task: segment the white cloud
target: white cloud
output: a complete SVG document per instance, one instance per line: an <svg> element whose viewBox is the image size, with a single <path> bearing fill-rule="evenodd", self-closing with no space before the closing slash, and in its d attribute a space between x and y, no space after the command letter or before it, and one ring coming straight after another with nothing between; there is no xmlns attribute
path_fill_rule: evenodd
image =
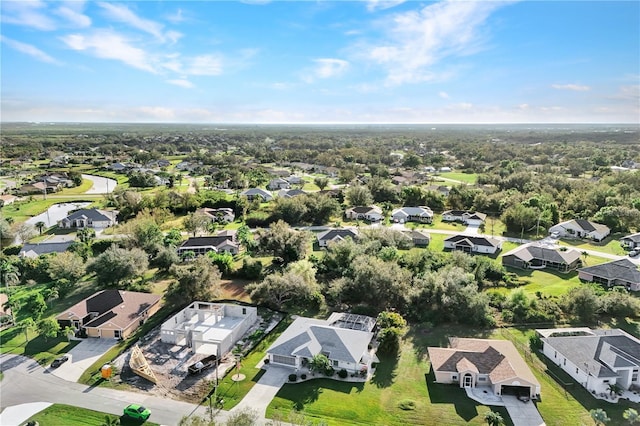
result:
<svg viewBox="0 0 640 426"><path fill-rule="evenodd" d="M180 23L186 21L187 19L183 14L183 10L179 8L175 13L167 16L166 15L166 19L173 23Z"/></svg>
<svg viewBox="0 0 640 426"><path fill-rule="evenodd" d="M396 6L402 4L407 0L367 0L367 11L372 12L379 10L385 10Z"/></svg>
<svg viewBox="0 0 640 426"><path fill-rule="evenodd" d="M48 6L45 2L37 0L38 1L2 1L2 22L30 27L38 30L47 31L55 30L57 26L54 21L43 12Z"/></svg>
<svg viewBox="0 0 640 426"><path fill-rule="evenodd" d="M487 20L493 12L508 2L462 1L445 1L429 5L419 10L395 14L381 21L379 25L386 33L384 41L376 43L363 43L353 48L358 52L365 52L364 57L386 68L387 84L393 85L434 80L445 74L433 67L447 57L463 56L475 53L482 49L485 38L483 30Z"/></svg>
<svg viewBox="0 0 640 426"><path fill-rule="evenodd" d="M551 87L558 90L582 91L589 91L590 87L585 85L573 84L553 84Z"/></svg>
<svg viewBox="0 0 640 426"><path fill-rule="evenodd" d="M188 64L185 69L185 73L191 75L214 76L222 74L223 70L222 67L222 59L218 56L209 54L207 55L201 55L190 59Z"/></svg>
<svg viewBox="0 0 640 426"><path fill-rule="evenodd" d="M439 95L440 98L445 99L449 99L450 97L450 96L447 92L441 91L440 91L438 95Z"/></svg>
<svg viewBox="0 0 640 426"><path fill-rule="evenodd" d="M344 60L332 58L320 58L313 61L317 66L311 70L307 70L306 74L302 79L309 84L317 79L324 79L336 77L341 75L349 68L349 62Z"/></svg>
<svg viewBox="0 0 640 426"><path fill-rule="evenodd" d="M32 45L17 41L4 36L0 34L0 40L8 46L13 49L30 56L40 61L59 65L60 62L46 53L36 47Z"/></svg>
<svg viewBox="0 0 640 426"><path fill-rule="evenodd" d="M105 59L111 59L120 61L132 67L153 73L158 73L150 55L142 49L132 46L125 37L115 32L108 30L100 30L85 35L81 34L73 34L66 36L60 38L69 48L79 51L86 51L94 56Z"/></svg>
<svg viewBox="0 0 640 426"><path fill-rule="evenodd" d="M185 88L192 88L195 86L191 82L185 79L170 79L172 80L167 80L167 84L168 83Z"/></svg>
<svg viewBox="0 0 640 426"><path fill-rule="evenodd" d="M54 11L55 14L63 18L68 22L75 27L81 28L85 28L91 26L91 18L86 15L82 13L84 8L84 1L69 1L64 3Z"/></svg>
<svg viewBox="0 0 640 426"><path fill-rule="evenodd" d="M179 32L173 31L163 32L164 25L154 21L140 17L126 6L122 4L118 4L103 2L96 3L105 11L108 17L116 21L122 22L132 27L152 35L157 39L162 42L168 41L174 43L182 36Z"/></svg>
<svg viewBox="0 0 640 426"><path fill-rule="evenodd" d="M142 118L149 119L153 121L171 121L175 119L176 115L175 110L171 108L161 107L157 107L143 106L134 109L133 112L138 118Z"/></svg>

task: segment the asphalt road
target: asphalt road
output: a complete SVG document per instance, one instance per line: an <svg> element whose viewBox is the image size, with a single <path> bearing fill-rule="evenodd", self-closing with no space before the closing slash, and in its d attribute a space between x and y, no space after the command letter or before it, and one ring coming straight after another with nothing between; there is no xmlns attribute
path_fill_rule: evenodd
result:
<svg viewBox="0 0 640 426"><path fill-rule="evenodd" d="M3 411L6 407L33 402L46 402L70 405L99 411L119 416L123 414L123 408L132 403L140 404L150 409L152 413L150 420L163 425L177 425L182 417L194 413L201 416L206 414L205 408L189 403L145 395L146 394L96 387L92 387L64 380L51 374L33 360L22 356L5 354L0 357L0 364L4 377L0 384L0 407ZM229 413L221 411L216 419L224 419Z"/></svg>

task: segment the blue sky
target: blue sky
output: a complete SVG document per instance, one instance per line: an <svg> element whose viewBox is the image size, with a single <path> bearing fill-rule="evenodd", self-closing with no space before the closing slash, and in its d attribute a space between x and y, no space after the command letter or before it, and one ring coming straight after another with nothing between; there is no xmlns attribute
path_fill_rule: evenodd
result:
<svg viewBox="0 0 640 426"><path fill-rule="evenodd" d="M3 121L171 122L266 123L525 123L529 122L634 123L640 122L640 1L436 1L273 1L251 0L243 2L193 1L84 2L2 1L1 6L1 112Z"/></svg>

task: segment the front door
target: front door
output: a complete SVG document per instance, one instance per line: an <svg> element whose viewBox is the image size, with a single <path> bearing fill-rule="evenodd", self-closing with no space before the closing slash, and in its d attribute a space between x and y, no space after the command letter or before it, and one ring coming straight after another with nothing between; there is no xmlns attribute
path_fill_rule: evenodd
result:
<svg viewBox="0 0 640 426"><path fill-rule="evenodd" d="M466 374L463 378L463 386L464 388L468 388L472 387L473 383L473 378L471 374Z"/></svg>

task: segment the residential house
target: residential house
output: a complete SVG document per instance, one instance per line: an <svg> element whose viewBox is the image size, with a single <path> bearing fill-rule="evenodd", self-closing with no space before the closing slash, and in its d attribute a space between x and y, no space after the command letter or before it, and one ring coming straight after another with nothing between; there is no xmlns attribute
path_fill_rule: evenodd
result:
<svg viewBox="0 0 640 426"><path fill-rule="evenodd" d="M343 228L341 229L330 229L326 231L319 233L317 236L318 243L320 247L327 247L330 243L337 242L350 238L353 240L357 240L358 233L356 229Z"/></svg>
<svg viewBox="0 0 640 426"><path fill-rule="evenodd" d="M629 249L631 249L640 248L640 232L634 234L628 235L620 239L620 244ZM0 198L2 198L1 195Z"/></svg>
<svg viewBox="0 0 640 426"><path fill-rule="evenodd" d="M226 234L221 235L198 237L192 237L183 242L177 249L178 255L183 256L188 252L192 252L195 255L202 255L212 251L219 253L229 253L234 255L239 253L239 244L233 240L230 235Z"/></svg>
<svg viewBox="0 0 640 426"><path fill-rule="evenodd" d="M172 345L187 346L195 353L202 354L212 354L221 357L229 353L243 336L258 320L256 307L231 304L212 303L196 301L170 318L162 324L160 334L162 342Z"/></svg>
<svg viewBox="0 0 640 426"><path fill-rule="evenodd" d="M0 195L0 207L5 206L12 204L19 198L13 195L6 194L4 195Z"/></svg>
<svg viewBox="0 0 640 426"><path fill-rule="evenodd" d="M53 253L58 253L65 252L71 245L74 241L63 241L59 242L44 242L32 244L24 244L21 249L19 253L19 257L35 258L41 255Z"/></svg>
<svg viewBox="0 0 640 426"><path fill-rule="evenodd" d="M432 370L437 383L454 384L462 388L475 388L481 386L490 387L495 395L511 394L520 395L524 394L534 399L540 395L541 386L511 341L503 340L463 338L451 337L449 341L449 348L431 347L427 348Z"/></svg>
<svg viewBox="0 0 640 426"><path fill-rule="evenodd" d="M304 183L302 177L295 175L291 175L287 177L286 180L289 184L300 184Z"/></svg>
<svg viewBox="0 0 640 426"><path fill-rule="evenodd" d="M357 220L365 220L371 222L376 222L381 221L384 217L382 211L379 207L375 206L358 206L350 208L345 211L345 215L348 219Z"/></svg>
<svg viewBox="0 0 640 426"><path fill-rule="evenodd" d="M433 211L428 207L420 206L418 207L404 207L397 209L393 210L391 216L393 221L397 223L415 222L422 223L431 223L433 219Z"/></svg>
<svg viewBox="0 0 640 426"><path fill-rule="evenodd" d="M451 172L452 170L451 168L447 166L442 166L444 167L440 167L439 171L442 172Z"/></svg>
<svg viewBox="0 0 640 426"><path fill-rule="evenodd" d="M288 198L292 198L300 195L304 195L308 194L304 191L300 189L283 189L279 191L278 192L278 197Z"/></svg>
<svg viewBox="0 0 640 426"><path fill-rule="evenodd" d="M113 171L118 172L123 172L127 171L130 167L126 164L118 162L112 164L108 167Z"/></svg>
<svg viewBox="0 0 640 426"><path fill-rule="evenodd" d="M109 227L117 224L117 217L118 211L113 210L111 211L95 209L80 209L70 214L65 218L58 222L58 226L61 228L93 228L100 229Z"/></svg>
<svg viewBox="0 0 640 426"><path fill-rule="evenodd" d="M483 224L486 219L486 214L473 211L457 210L447 210L442 213L442 220L452 222L460 222L464 224L471 225L479 226Z"/></svg>
<svg viewBox="0 0 640 426"><path fill-rule="evenodd" d="M21 186L17 189L17 193L21 195L36 194L43 194L47 192L52 192L54 191L49 189L46 183L42 182L35 182L31 183L28 183Z"/></svg>
<svg viewBox="0 0 640 426"><path fill-rule="evenodd" d="M130 335L160 308L161 295L119 290L104 290L93 294L55 317L62 329L68 326L79 331L81 335L90 337L124 339Z"/></svg>
<svg viewBox="0 0 640 426"><path fill-rule="evenodd" d="M244 196L250 201L252 201L255 199L260 199L261 202L267 202L272 200L273 198L272 194L268 191L260 188L252 188L244 191L239 195Z"/></svg>
<svg viewBox="0 0 640 426"><path fill-rule="evenodd" d="M399 186L408 185L413 182L411 180L404 176L393 176L391 180L392 184Z"/></svg>
<svg viewBox="0 0 640 426"><path fill-rule="evenodd" d="M578 269L578 275L581 281L594 282L602 284L609 288L615 286L624 286L627 290L634 291L640 291L640 271L639 266L627 259L623 258L618 260Z"/></svg>
<svg viewBox="0 0 640 426"><path fill-rule="evenodd" d="M549 233L556 233L561 237L568 237L587 238L596 241L600 241L607 237L610 233L610 229L605 225L582 219L574 219L557 224L549 228Z"/></svg>
<svg viewBox="0 0 640 426"><path fill-rule="evenodd" d="M337 370L344 369L351 373L370 372L373 362L379 362L374 352L369 346L374 337L375 319L367 316L344 313L332 313L327 320L299 317L286 329L266 351L268 357L271 363L299 369L307 365L315 355L324 354L329 360L333 368Z"/></svg>
<svg viewBox="0 0 640 426"><path fill-rule="evenodd" d="M543 352L546 357L557 365L581 385L593 394L604 395L609 394L609 385L617 385L624 390L628 390L633 387L640 388L640 340L620 329L594 329L582 328L580 329L548 329L536 330L541 337L543 345Z"/></svg>
<svg viewBox="0 0 640 426"><path fill-rule="evenodd" d="M451 189L446 186L442 185L428 185L426 189L430 191L436 192L440 194L445 197L448 197L450 190Z"/></svg>
<svg viewBox="0 0 640 426"><path fill-rule="evenodd" d="M212 222L227 223L233 222L235 219L235 214L232 208L202 208L196 210L196 214L201 214L211 219Z"/></svg>
<svg viewBox="0 0 640 426"><path fill-rule="evenodd" d="M418 247L425 247L429 245L430 241L430 234L422 230L416 229L408 233L408 235L411 239L413 244Z"/></svg>
<svg viewBox="0 0 640 426"><path fill-rule="evenodd" d="M572 271L578 268L582 265L581 256L581 252L575 249L558 248L548 247L534 243L529 243L520 246L506 253L502 257L502 265L507 266L516 267L522 269L542 269L549 268L564 272Z"/></svg>
<svg viewBox="0 0 640 426"><path fill-rule="evenodd" d="M449 249L462 251L466 253L471 253L494 254L501 249L502 241L496 239L491 237L479 236L462 234L458 234L449 237L444 240L444 248Z"/></svg>
<svg viewBox="0 0 640 426"><path fill-rule="evenodd" d="M273 179L268 183L267 187L269 190L273 190L290 189L291 185L290 184L287 180L280 178L275 178L277 179Z"/></svg>

